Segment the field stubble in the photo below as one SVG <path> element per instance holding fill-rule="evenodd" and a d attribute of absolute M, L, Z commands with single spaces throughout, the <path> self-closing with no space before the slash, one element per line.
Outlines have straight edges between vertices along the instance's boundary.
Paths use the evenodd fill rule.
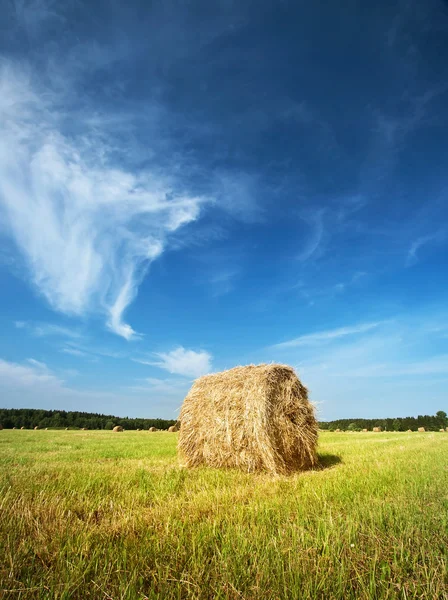
<path fill-rule="evenodd" d="M 4 431 L 0 432 L 0 594 L 3 598 L 106 599 L 224 599 L 269 600 L 292 598 L 376 600 L 398 598 L 447 599 L 448 497 L 448 436 L 441 433 L 320 433 L 319 449 L 321 468 L 285 478 L 203 468 L 186 471 L 178 467 L 176 452 L 177 434 L 140 432 L 58 431 Z"/>

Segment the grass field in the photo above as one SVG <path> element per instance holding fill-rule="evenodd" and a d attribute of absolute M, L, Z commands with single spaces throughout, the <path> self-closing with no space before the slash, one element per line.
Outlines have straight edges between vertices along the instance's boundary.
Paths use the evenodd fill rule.
<path fill-rule="evenodd" d="M 447 599 L 448 517 L 448 433 L 321 433 L 320 442 L 321 469 L 283 478 L 205 469 L 183 470 L 178 467 L 176 453 L 177 434 L 140 432 L 38 431 L 0 430 L 0 597 L 77 599 L 218 598 L 273 600 L 282 598 L 355 599 Z"/>

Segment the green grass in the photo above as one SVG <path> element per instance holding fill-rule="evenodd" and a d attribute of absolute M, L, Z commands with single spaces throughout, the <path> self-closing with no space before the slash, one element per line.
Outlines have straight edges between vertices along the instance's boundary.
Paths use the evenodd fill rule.
<path fill-rule="evenodd" d="M 319 440 L 322 469 L 283 478 L 209 469 L 181 470 L 176 457 L 177 434 L 140 432 L 0 431 L 0 598 L 111 599 L 151 599 L 218 598 L 269 600 L 288 598 L 339 599 L 447 599 L 448 503 L 448 433 L 322 433 Z"/>

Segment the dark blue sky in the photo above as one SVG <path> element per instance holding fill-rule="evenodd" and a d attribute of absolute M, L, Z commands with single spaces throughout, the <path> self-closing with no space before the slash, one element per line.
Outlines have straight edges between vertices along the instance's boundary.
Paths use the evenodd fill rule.
<path fill-rule="evenodd" d="M 277 361 L 292 364 L 308 386 L 323 418 L 414 414 L 445 409 L 448 374 L 447 266 L 448 214 L 446 171 L 448 160 L 448 4 L 442 0 L 335 4 L 295 2 L 60 2 L 20 0 L 0 6 L 0 260 L 1 294 L 0 393 L 4 406 L 61 407 L 147 416 L 173 416 L 194 376 L 248 362 Z"/>

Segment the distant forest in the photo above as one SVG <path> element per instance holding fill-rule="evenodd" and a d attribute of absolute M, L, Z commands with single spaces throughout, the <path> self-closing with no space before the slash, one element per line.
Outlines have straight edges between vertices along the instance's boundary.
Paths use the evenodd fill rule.
<path fill-rule="evenodd" d="M 32 409 L 0 409 L 0 425 L 7 430 L 14 427 L 31 429 L 35 427 L 61 429 L 69 428 L 78 429 L 84 428 L 102 430 L 111 430 L 114 426 L 119 425 L 128 430 L 145 429 L 152 427 L 159 429 L 167 429 L 172 425 L 176 424 L 176 420 L 119 417 L 95 413 L 64 411 Z M 424 427 L 429 431 L 437 431 L 448 426 L 447 412 L 439 411 L 434 416 L 422 415 L 415 417 L 387 418 L 383 419 L 343 419 L 327 422 L 323 421 L 319 422 L 320 429 L 332 431 L 336 429 L 352 431 L 357 431 L 379 427 L 387 431 L 400 431 L 415 430 L 419 427 Z"/>
<path fill-rule="evenodd" d="M 167 429 L 172 425 L 176 424 L 176 420 L 117 417 L 110 415 L 82 412 L 33 409 L 0 409 L 0 425 L 4 428 L 10 429 L 14 427 L 31 429 L 35 427 L 43 428 L 66 429 L 79 429 L 84 428 L 100 430 L 110 430 L 117 425 L 129 430 L 144 429 L 149 429 L 149 427 L 155 427 L 158 429 Z"/>
<path fill-rule="evenodd" d="M 435 416 L 425 415 L 419 415 L 416 417 L 405 417 L 378 419 L 343 419 L 326 422 L 319 422 L 320 429 L 333 431 L 336 429 L 352 431 L 360 431 L 365 428 L 370 430 L 374 427 L 380 427 L 386 431 L 399 431 L 416 430 L 420 427 L 424 427 L 427 431 L 437 431 L 448 426 L 447 413 L 443 411 L 438 411 Z"/>

